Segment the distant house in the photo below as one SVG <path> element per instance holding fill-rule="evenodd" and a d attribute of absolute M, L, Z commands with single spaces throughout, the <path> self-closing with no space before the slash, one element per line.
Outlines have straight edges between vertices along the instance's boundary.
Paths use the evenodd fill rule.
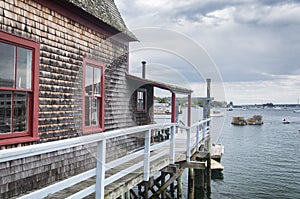
<path fill-rule="evenodd" d="M 167 114 L 171 113 L 171 107 L 169 103 L 159 103 L 158 101 L 154 101 L 154 114 Z"/>
<path fill-rule="evenodd" d="M 127 28 L 113 0 L 17 0 L 13 1 L 5 0 L 0 3 L 0 148 L 4 150 L 12 148 L 53 141 L 139 125 L 145 125 L 153 122 L 153 86 L 169 90 L 173 93 L 173 99 L 176 92 L 190 94 L 190 90 L 184 89 L 139 78 L 128 74 L 128 61 L 129 43 L 138 40 Z M 0 181 L 1 198 L 8 198 L 43 186 L 52 182 L 78 173 L 94 167 L 96 163 L 93 154 L 96 146 L 88 146 L 85 148 L 75 147 L 60 154 L 51 154 L 46 157 L 37 157 L 27 160 L 26 165 L 22 160 L 9 163 L 0 163 L 0 177 L 5 180 Z M 123 155 L 139 146 L 139 136 L 131 137 L 125 136 L 119 141 L 112 140 L 107 145 L 110 160 Z M 46 158 L 42 166 L 40 162 L 42 158 Z"/>

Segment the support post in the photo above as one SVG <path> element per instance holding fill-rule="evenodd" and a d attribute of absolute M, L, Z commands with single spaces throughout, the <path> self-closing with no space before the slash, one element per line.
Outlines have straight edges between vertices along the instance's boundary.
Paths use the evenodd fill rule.
<path fill-rule="evenodd" d="M 198 152 L 200 147 L 199 144 L 199 135 L 200 137 L 199 129 L 199 125 L 197 125 L 196 128 L 196 142 L 195 144 L 196 148 L 197 153 Z"/>
<path fill-rule="evenodd" d="M 191 155 L 190 140 L 190 129 L 189 128 L 185 131 L 187 131 L 187 135 L 186 146 L 186 161 L 189 162 L 190 162 Z"/>
<path fill-rule="evenodd" d="M 188 199 L 194 199 L 194 193 L 195 185 L 194 176 L 195 178 L 194 170 L 193 168 L 189 168 L 188 185 Z"/>
<path fill-rule="evenodd" d="M 149 199 L 149 193 L 148 195 L 149 189 L 148 185 L 145 185 L 144 188 L 144 197 L 145 199 Z"/>
<path fill-rule="evenodd" d="M 96 199 L 104 199 L 105 194 L 104 193 L 104 188 L 105 172 L 105 168 L 106 150 L 106 140 L 104 139 L 103 141 L 99 141 L 97 147 L 97 157 L 96 176 Z"/>
<path fill-rule="evenodd" d="M 187 118 L 187 124 L 189 128 L 191 125 L 191 94 L 189 94 L 188 97 L 188 103 Z"/>
<path fill-rule="evenodd" d="M 211 152 L 211 137 L 209 132 L 208 134 L 208 149 L 207 166 L 207 193 L 211 193 Z M 211 79 L 207 79 L 207 98 L 210 99 Z M 207 118 L 211 117 L 210 116 L 210 100 L 208 103 L 208 107 Z M 207 132 L 207 128 L 209 127 L 209 122 L 206 123 L 206 129 L 205 129 Z"/>
<path fill-rule="evenodd" d="M 178 199 L 182 199 L 182 175 L 180 175 L 177 179 L 177 197 Z"/>
<path fill-rule="evenodd" d="M 207 96 L 208 102 L 207 107 L 208 105 L 207 110 L 207 118 L 211 117 L 210 116 L 210 101 L 211 103 L 210 99 L 211 95 L 210 96 L 211 84 L 211 79 L 208 78 L 206 81 L 207 81 Z"/>
<path fill-rule="evenodd" d="M 207 165 L 207 175 L 206 173 L 207 181 L 207 193 L 211 193 L 211 162 L 210 153 L 208 154 Z"/>
<path fill-rule="evenodd" d="M 205 142 L 206 128 L 206 123 L 204 123 L 204 125 L 203 123 L 201 127 L 202 129 L 202 143 L 203 147 L 202 151 L 206 150 L 205 149 Z"/>
<path fill-rule="evenodd" d="M 151 134 L 151 130 L 149 130 L 145 132 L 145 140 L 144 157 L 144 181 L 148 181 L 150 177 L 150 144 Z"/>
<path fill-rule="evenodd" d="M 170 186 L 170 191 L 171 193 L 170 194 L 172 198 L 175 198 L 175 189 L 174 182 L 172 182 Z M 170 178 L 172 178 L 174 175 L 175 174 L 170 174 Z"/>
<path fill-rule="evenodd" d="M 172 93 L 172 97 L 171 112 L 171 122 L 174 123 L 176 122 L 176 94 L 174 93 Z"/>
<path fill-rule="evenodd" d="M 201 169 L 195 169 L 195 198 L 199 198 L 200 199 L 204 198 L 204 190 L 205 192 L 204 185 L 204 175 L 205 175 L 204 171 L 205 171 L 204 169 L 200 170 Z"/>
<path fill-rule="evenodd" d="M 165 182 L 166 174 L 165 172 L 161 172 L 161 187 L 164 186 L 166 181 Z M 164 189 L 161 193 L 161 198 L 166 198 L 166 189 Z"/>
<path fill-rule="evenodd" d="M 170 140 L 170 161 L 169 159 L 170 163 L 170 164 L 174 164 L 175 162 L 175 126 L 171 126 L 170 129 L 170 137 L 171 135 Z"/>

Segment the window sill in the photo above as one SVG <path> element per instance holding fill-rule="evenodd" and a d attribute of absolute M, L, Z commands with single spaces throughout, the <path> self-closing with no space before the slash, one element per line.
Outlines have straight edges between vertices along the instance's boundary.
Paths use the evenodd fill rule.
<path fill-rule="evenodd" d="M 40 139 L 39 137 L 35 137 L 27 136 L 25 137 L 21 137 L 11 138 L 0 140 L 0 146 L 2 146 L 16 144 L 24 143 L 29 142 L 39 141 Z"/>
<path fill-rule="evenodd" d="M 95 133 L 99 133 L 105 131 L 105 128 L 94 128 L 92 127 L 88 128 L 90 127 L 85 127 L 83 131 L 83 135 L 91 134 Z"/>

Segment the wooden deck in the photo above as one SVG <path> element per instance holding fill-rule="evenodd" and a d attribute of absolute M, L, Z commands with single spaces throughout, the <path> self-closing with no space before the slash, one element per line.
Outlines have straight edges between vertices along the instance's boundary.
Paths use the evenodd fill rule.
<path fill-rule="evenodd" d="M 143 181 L 144 174 L 143 171 L 143 166 L 133 172 L 127 174 L 120 179 L 106 186 L 105 187 L 105 198 L 109 198 L 114 199 L 127 192 L 131 189 L 136 186 Z M 152 150 L 150 158 L 154 157 L 163 151 L 167 154 L 161 156 L 155 160 L 151 162 L 150 167 L 150 176 L 158 175 L 160 171 L 170 165 L 169 158 L 169 146 L 164 147 L 153 151 Z M 94 177 L 87 180 L 77 184 L 71 187 L 50 195 L 46 199 L 61 198 L 67 198 L 71 195 L 94 184 L 96 179 Z M 186 148 L 187 140 L 186 133 L 179 131 L 175 137 L 175 145 L 176 149 L 175 160 L 176 163 L 181 163 L 186 161 Z M 106 171 L 106 178 L 107 178 L 134 165 L 138 164 L 144 161 L 144 156 L 139 156 L 131 161 L 114 168 L 112 168 Z M 90 194 L 87 198 L 95 198 L 95 194 Z M 191 152 L 195 152 L 195 148 L 191 148 Z M 169 143 L 169 140 L 164 141 Z"/>
<path fill-rule="evenodd" d="M 211 167 L 207 168 L 206 165 L 210 165 L 210 157 L 208 152 L 200 152 L 195 149 L 207 149 L 209 141 L 209 128 L 206 127 L 210 119 L 200 121 L 191 127 L 182 126 L 175 123 L 163 124 L 156 124 L 143 126 L 139 126 L 126 129 L 119 129 L 106 133 L 89 135 L 84 137 L 86 139 L 78 138 L 55 142 L 48 144 L 35 145 L 27 148 L 23 148 L 22 153 L 17 150 L 11 150 L 10 153 L 3 154 L 1 161 L 5 161 L 27 157 L 66 149 L 91 143 L 97 143 L 97 167 L 42 188 L 19 197 L 24 199 L 35 198 L 95 198 L 95 193 L 97 198 L 117 198 L 121 196 L 132 194 L 137 198 L 141 195 L 145 195 L 150 190 L 153 199 L 161 193 L 166 194 L 166 186 L 174 187 L 173 183 L 181 175 L 185 168 L 191 168 L 205 170 L 209 172 Z M 145 137 L 144 148 L 130 153 L 123 157 L 121 157 L 110 162 L 105 162 L 106 158 L 106 140 L 136 133 L 144 133 Z M 150 143 L 152 132 L 161 129 L 169 129 L 170 134 L 169 139 L 162 142 Z M 202 159 L 195 161 L 194 155 L 202 155 Z M 137 194 L 133 193 L 136 186 L 144 190 L 139 189 Z M 182 186 L 181 180 L 177 186 Z M 153 187 L 158 185 L 158 189 Z M 18 156 L 14 156 L 17 152 Z"/>

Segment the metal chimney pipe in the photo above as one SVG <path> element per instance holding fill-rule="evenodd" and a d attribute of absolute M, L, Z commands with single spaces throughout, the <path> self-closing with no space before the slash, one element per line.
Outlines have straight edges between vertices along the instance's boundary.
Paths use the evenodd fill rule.
<path fill-rule="evenodd" d="M 142 62 L 142 78 L 145 78 L 146 74 L 146 61 L 142 61 L 141 64 Z"/>

